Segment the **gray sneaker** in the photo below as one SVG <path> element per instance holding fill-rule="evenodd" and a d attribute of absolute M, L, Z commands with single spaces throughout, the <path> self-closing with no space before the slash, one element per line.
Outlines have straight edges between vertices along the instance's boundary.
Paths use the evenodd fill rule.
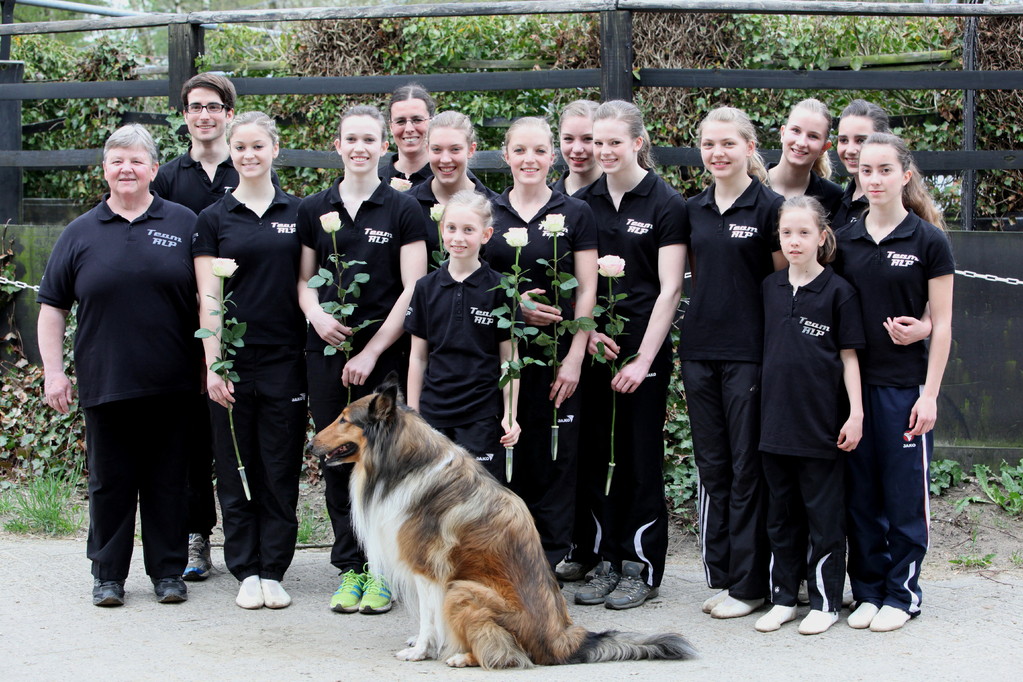
<path fill-rule="evenodd" d="M 576 604 L 593 605 L 604 603 L 606 597 L 617 587 L 622 576 L 618 571 L 612 568 L 610 563 L 606 561 L 601 561 L 594 570 L 594 576 L 592 580 L 574 594 Z"/>
<path fill-rule="evenodd" d="M 203 581 L 211 575 L 213 567 L 210 555 L 210 540 L 197 533 L 193 533 L 188 535 L 188 560 L 182 578 L 188 581 Z"/>
<path fill-rule="evenodd" d="M 647 584 L 640 576 L 645 565 L 639 562 L 623 561 L 622 576 L 614 590 L 606 596 L 604 603 L 606 608 L 619 610 L 633 608 L 641 605 L 647 600 L 658 596 L 658 589 Z"/>
<path fill-rule="evenodd" d="M 591 565 L 585 565 L 579 562 L 567 560 L 562 560 L 555 569 L 556 576 L 561 580 L 567 582 L 574 582 L 583 580 L 587 574 L 594 567 Z"/>

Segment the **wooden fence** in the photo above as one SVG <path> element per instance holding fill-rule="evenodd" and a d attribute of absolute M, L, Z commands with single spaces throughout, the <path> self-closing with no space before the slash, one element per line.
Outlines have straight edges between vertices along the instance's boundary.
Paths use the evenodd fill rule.
<path fill-rule="evenodd" d="M 177 108 L 181 84 L 195 73 L 196 58 L 203 52 L 205 25 L 402 17 L 436 17 L 535 14 L 600 13 L 600 68 L 445 74 L 336 77 L 234 78 L 239 95 L 380 94 L 414 79 L 435 92 L 532 89 L 600 88 L 602 99 L 632 99 L 637 87 L 898 90 L 961 90 L 965 91 L 962 151 L 918 152 L 915 158 L 926 173 L 963 173 L 962 228 L 974 228 L 975 170 L 1023 169 L 1023 151 L 977 151 L 975 141 L 976 91 L 991 89 L 1023 89 L 1023 71 L 984 71 L 976 69 L 977 17 L 1023 16 L 1022 5 L 924 4 L 841 2 L 666 0 L 566 0 L 557 3 L 528 1 L 451 3 L 422 5 L 203 12 L 0 25 L 0 139 L 0 187 L 21 187 L 21 169 L 79 167 L 99 163 L 100 150 L 21 151 L 20 115 L 23 102 L 55 98 L 167 97 L 170 108 Z M 661 69 L 639 68 L 635 74 L 632 47 L 632 17 L 634 12 L 749 13 L 824 15 L 965 17 L 962 71 L 886 71 L 882 80 L 875 73 L 842 70 L 830 71 Z M 169 39 L 167 79 L 111 82 L 24 83 L 22 64 L 9 61 L 9 36 L 91 31 L 167 26 Z M 337 156 L 324 151 L 282 149 L 280 164 L 299 167 L 337 167 Z M 698 150 L 690 148 L 658 148 L 658 162 L 667 165 L 700 166 Z M 0 221 L 21 216 L 21 192 L 0 192 Z M 498 165 L 497 152 L 478 154 L 472 167 L 485 170 Z M 3 0 L 4 21 L 8 23 L 14 0 Z"/>

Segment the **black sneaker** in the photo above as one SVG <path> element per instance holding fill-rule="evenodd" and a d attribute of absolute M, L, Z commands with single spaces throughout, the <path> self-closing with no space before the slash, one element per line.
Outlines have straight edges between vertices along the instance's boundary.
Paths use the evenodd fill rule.
<path fill-rule="evenodd" d="M 575 593 L 575 600 L 576 604 L 593 605 L 604 603 L 605 599 L 618 585 L 622 575 L 616 570 L 612 568 L 609 562 L 601 561 L 594 570 L 594 576 L 590 582 Z"/>
<path fill-rule="evenodd" d="M 120 606 L 124 604 L 124 581 L 108 580 L 101 580 L 94 577 L 93 596 L 93 604 L 97 606 L 108 607 Z"/>
<path fill-rule="evenodd" d="M 658 588 L 653 588 L 644 581 L 641 576 L 644 565 L 639 562 L 623 561 L 622 576 L 615 589 L 607 595 L 604 601 L 606 608 L 619 610 L 632 608 L 642 605 L 646 600 L 658 596 Z"/>
<path fill-rule="evenodd" d="M 157 579 L 153 579 L 154 591 L 158 599 L 158 603 L 179 603 L 187 600 L 187 589 L 184 582 L 181 577 L 174 576 Z"/>

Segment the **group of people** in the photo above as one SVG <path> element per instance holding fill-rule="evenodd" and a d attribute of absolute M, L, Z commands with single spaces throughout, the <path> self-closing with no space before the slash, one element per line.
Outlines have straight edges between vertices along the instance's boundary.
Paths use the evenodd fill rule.
<path fill-rule="evenodd" d="M 353 106 L 343 114 L 333 143 L 345 171 L 329 188 L 299 200 L 279 189 L 272 167 L 279 148 L 274 121 L 261 112 L 234 113 L 235 91 L 226 77 L 202 73 L 185 84 L 181 97 L 193 147 L 159 170 L 153 141 L 139 125 L 118 129 L 106 143 L 103 166 L 110 194 L 61 234 L 41 282 L 39 335 L 49 405 L 66 412 L 73 396 L 62 358 L 64 319 L 77 301 L 76 372 L 87 427 L 94 604 L 123 604 L 138 499 L 147 572 L 161 602 L 183 601 L 186 580 L 209 576 L 209 533 L 216 520 L 210 479 L 212 447 L 223 519 L 226 566 L 240 582 L 236 603 L 243 608 L 285 608 L 291 600 L 281 583 L 295 550 L 298 484 L 308 409 L 318 431 L 395 371 L 405 380 L 408 404 L 523 498 L 532 513 L 551 569 L 565 582 L 583 580 L 574 601 L 622 610 L 639 606 L 659 593 L 667 551 L 668 518 L 663 491 L 663 425 L 673 359 L 670 335 L 688 269 L 693 276 L 678 349 L 699 475 L 700 543 L 710 596 L 702 609 L 716 618 L 743 617 L 770 603 L 754 627 L 768 632 L 795 618 L 800 582 L 806 581 L 811 610 L 798 627 L 803 634 L 822 633 L 839 619 L 847 571 L 855 600 L 849 626 L 894 631 L 920 612 L 919 568 L 927 547 L 927 469 L 941 377 L 950 348 L 953 259 L 941 218 L 903 141 L 889 133 L 886 113 L 861 99 L 850 103 L 837 122 L 837 152 L 851 178 L 845 189 L 829 180 L 832 119 L 826 106 L 811 98 L 795 105 L 781 128 L 781 160 L 765 168 L 749 117 L 730 106 L 709 111 L 696 134 L 709 185 L 688 201 L 656 174 L 643 116 L 631 103 L 574 101 L 560 115 L 557 138 L 544 118 L 517 118 L 502 145 L 513 183 L 500 195 L 490 190 L 467 168 L 477 145 L 471 121 L 456 111 L 437 112 L 432 96 L 416 84 L 393 92 L 387 118 L 373 106 Z M 386 578 L 371 571 L 351 529 L 347 467 L 322 470 L 334 541 L 330 560 L 341 576 L 329 607 L 338 612 L 386 613 L 392 602 Z M 558 150 L 569 170 L 549 185 Z"/>

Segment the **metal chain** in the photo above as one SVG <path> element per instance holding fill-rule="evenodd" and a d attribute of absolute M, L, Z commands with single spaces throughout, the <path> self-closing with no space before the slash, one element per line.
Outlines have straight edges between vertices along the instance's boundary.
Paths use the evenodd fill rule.
<path fill-rule="evenodd" d="M 0 284 L 7 285 L 13 285 L 20 289 L 29 289 L 38 292 L 39 290 L 39 285 L 31 285 L 20 281 L 7 279 L 7 278 L 0 275 Z"/>
<path fill-rule="evenodd" d="M 967 270 L 956 270 L 955 273 L 964 277 L 981 279 L 987 281 L 1007 284 L 1012 285 L 1023 285 L 1023 280 L 1017 278 L 1009 277 L 1010 278 L 999 277 L 995 275 L 978 273 Z"/>

